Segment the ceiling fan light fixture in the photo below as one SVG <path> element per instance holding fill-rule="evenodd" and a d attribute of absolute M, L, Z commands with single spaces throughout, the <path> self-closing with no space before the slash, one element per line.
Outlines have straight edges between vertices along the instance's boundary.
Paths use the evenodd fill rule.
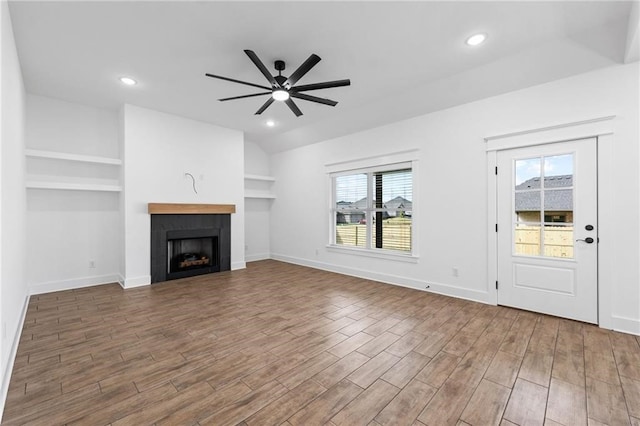
<path fill-rule="evenodd" d="M 272 91 L 272 96 L 274 100 L 279 101 L 285 101 L 289 99 L 289 93 L 285 90 L 279 89 Z"/>
<path fill-rule="evenodd" d="M 471 36 L 466 40 L 466 44 L 470 46 L 476 46 L 482 44 L 486 39 L 487 38 L 487 34 L 483 33 L 479 33 Z"/>
<path fill-rule="evenodd" d="M 270 120 L 266 121 L 266 126 L 270 127 L 274 127 L 275 126 L 275 122 L 273 120 Z"/>

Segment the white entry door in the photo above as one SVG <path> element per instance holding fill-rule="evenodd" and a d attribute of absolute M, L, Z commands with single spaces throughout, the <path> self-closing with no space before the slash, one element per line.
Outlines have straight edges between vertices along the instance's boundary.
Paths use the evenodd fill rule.
<path fill-rule="evenodd" d="M 498 271 L 498 304 L 598 324 L 597 295 L 597 183 L 596 138 L 499 151 L 497 155 Z"/>

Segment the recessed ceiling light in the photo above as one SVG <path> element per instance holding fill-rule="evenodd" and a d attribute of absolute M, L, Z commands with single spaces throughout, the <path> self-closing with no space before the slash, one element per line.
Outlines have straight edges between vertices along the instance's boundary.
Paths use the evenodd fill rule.
<path fill-rule="evenodd" d="M 487 36 L 487 35 L 483 33 L 479 33 L 471 36 L 466 40 L 466 44 L 472 46 L 476 46 L 481 44 L 486 40 Z"/>
<path fill-rule="evenodd" d="M 133 79 L 129 77 L 120 77 L 120 79 L 119 79 L 123 84 L 128 85 L 135 85 L 137 84 L 136 80 Z"/>
<path fill-rule="evenodd" d="M 267 126 L 269 127 L 273 127 L 275 126 L 275 122 L 272 120 L 268 120 L 266 123 Z"/>

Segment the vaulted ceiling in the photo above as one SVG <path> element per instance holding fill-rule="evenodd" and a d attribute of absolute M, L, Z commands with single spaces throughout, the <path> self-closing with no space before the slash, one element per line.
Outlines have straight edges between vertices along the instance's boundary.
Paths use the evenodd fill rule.
<path fill-rule="evenodd" d="M 258 143 L 268 152 L 280 151 L 464 103 L 616 64 L 638 61 L 638 4 L 630 1 L 477 2 L 449 1 L 347 1 L 249 2 L 191 1 L 9 1 L 9 6 L 27 92 L 100 107 L 118 109 L 124 102 L 244 131 L 246 139 Z M 261 115 L 254 115 L 267 96 L 220 102 L 216 99 L 261 91 L 250 87 L 205 77 L 207 72 L 268 86 L 263 76 L 242 51 L 251 48 L 274 74 L 273 62 L 279 58 L 287 63 L 286 76 L 314 52 L 323 59 L 298 83 L 303 84 L 349 78 L 352 84 L 348 87 L 325 89 L 308 93 L 338 101 L 336 108 L 299 100 L 295 101 L 305 115 L 296 118 L 284 104 L 276 102 Z M 484 44 L 473 47 L 465 44 L 466 37 L 481 32 L 489 36 Z M 123 86 L 118 79 L 128 75 L 139 82 L 134 86 Z M 274 127 L 266 126 L 266 120 L 274 120 Z"/>

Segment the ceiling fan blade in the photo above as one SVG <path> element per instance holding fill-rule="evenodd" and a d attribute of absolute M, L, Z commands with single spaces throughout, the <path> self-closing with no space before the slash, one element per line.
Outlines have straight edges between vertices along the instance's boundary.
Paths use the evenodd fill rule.
<path fill-rule="evenodd" d="M 290 96 L 293 97 L 309 101 L 323 104 L 333 106 L 337 105 L 338 102 L 332 100 L 304 94 L 295 92 L 294 91 L 290 91 Z"/>
<path fill-rule="evenodd" d="M 302 65 L 295 70 L 293 74 L 284 82 L 283 87 L 290 88 L 313 67 L 322 59 L 318 55 L 312 54 Z"/>
<path fill-rule="evenodd" d="M 270 97 L 254 115 L 259 115 L 263 113 L 274 101 L 275 100 L 271 97 Z"/>
<path fill-rule="evenodd" d="M 250 50 L 243 50 L 247 55 L 256 66 L 267 79 L 274 88 L 279 88 L 280 86 L 275 79 L 270 73 L 266 67 L 254 52 Z"/>
<path fill-rule="evenodd" d="M 298 92 L 330 88 L 346 86 L 350 85 L 350 79 L 344 79 L 340 80 L 325 82 L 303 85 L 293 87 L 292 90 Z"/>
<path fill-rule="evenodd" d="M 290 98 L 285 101 L 285 102 L 287 105 L 296 116 L 298 117 L 304 114 L 301 111 L 293 101 L 291 98 Z"/>
<path fill-rule="evenodd" d="M 269 87 L 264 86 L 248 82 L 246 82 L 226 77 L 210 74 L 207 73 L 206 76 L 214 78 L 220 79 L 237 83 L 246 85 L 263 89 L 267 90 L 271 90 L 271 88 Z"/>
<path fill-rule="evenodd" d="M 258 96 L 267 95 L 271 95 L 272 92 L 261 92 L 263 93 L 259 93 L 246 95 L 231 97 L 219 99 L 217 100 L 221 101 L 227 101 L 231 100 L 240 99 Z"/>

